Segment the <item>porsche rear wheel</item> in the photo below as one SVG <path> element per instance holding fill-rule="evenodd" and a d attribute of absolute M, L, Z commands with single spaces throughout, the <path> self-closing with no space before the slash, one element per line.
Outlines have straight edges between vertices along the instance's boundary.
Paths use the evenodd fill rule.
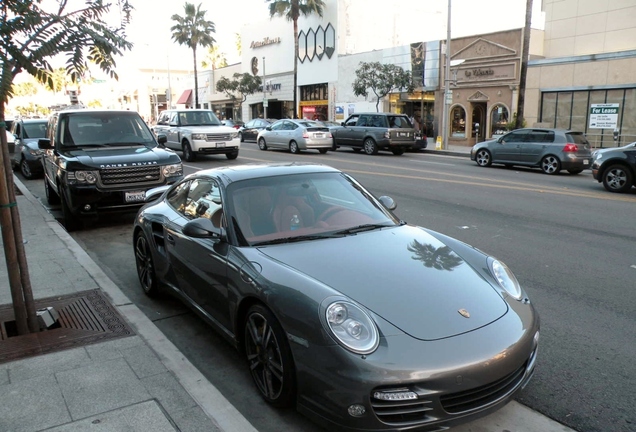
<path fill-rule="evenodd" d="M 138 276 L 140 283 L 145 294 L 151 297 L 155 297 L 158 293 L 158 286 L 155 273 L 151 250 L 145 235 L 140 231 L 135 238 L 135 258 Z"/>
<path fill-rule="evenodd" d="M 253 380 L 264 399 L 270 404 L 277 407 L 289 407 L 295 402 L 296 380 L 291 350 L 284 331 L 279 323 L 270 310 L 262 305 L 258 304 L 251 306 L 247 313 L 244 324 L 244 351 Z"/>

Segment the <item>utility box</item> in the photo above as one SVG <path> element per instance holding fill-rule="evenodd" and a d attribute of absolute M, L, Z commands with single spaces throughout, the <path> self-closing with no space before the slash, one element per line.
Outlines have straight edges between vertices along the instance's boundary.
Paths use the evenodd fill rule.
<path fill-rule="evenodd" d="M 57 311 L 52 307 L 47 307 L 42 309 L 38 309 L 36 312 L 40 329 L 48 329 L 57 324 L 59 319 L 59 315 Z"/>

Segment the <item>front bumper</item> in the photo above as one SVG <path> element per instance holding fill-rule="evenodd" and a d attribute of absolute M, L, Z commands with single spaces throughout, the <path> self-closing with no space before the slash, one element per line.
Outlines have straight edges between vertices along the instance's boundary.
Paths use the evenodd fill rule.
<path fill-rule="evenodd" d="M 234 139 L 225 141 L 212 141 L 194 140 L 192 143 L 192 150 L 197 153 L 206 154 L 225 154 L 239 151 L 240 145 L 240 141 L 239 137 Z"/>

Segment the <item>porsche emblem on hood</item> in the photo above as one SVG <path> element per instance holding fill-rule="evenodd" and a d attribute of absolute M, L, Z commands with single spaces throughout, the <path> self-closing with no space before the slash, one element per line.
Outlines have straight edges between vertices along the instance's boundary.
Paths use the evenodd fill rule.
<path fill-rule="evenodd" d="M 457 310 L 459 311 L 457 312 L 465 318 L 470 318 L 470 314 L 467 310 L 462 308 L 462 309 Z"/>

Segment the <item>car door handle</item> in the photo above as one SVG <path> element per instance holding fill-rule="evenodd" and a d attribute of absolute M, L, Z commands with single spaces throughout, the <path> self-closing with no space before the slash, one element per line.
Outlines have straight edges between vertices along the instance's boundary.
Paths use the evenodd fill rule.
<path fill-rule="evenodd" d="M 170 244 L 175 244 L 175 240 L 173 236 L 169 234 L 167 234 L 166 239 Z"/>

